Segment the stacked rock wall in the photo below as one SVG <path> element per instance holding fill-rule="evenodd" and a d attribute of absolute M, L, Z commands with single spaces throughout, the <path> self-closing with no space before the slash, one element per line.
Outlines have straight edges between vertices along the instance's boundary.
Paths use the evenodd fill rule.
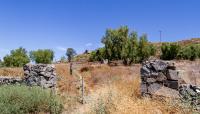
<path fill-rule="evenodd" d="M 0 76 L 0 85 L 4 85 L 5 84 L 9 85 L 14 84 L 19 84 L 23 83 L 23 79 L 22 79 L 18 77 L 14 77 L 16 78 L 10 77 Z"/>
<path fill-rule="evenodd" d="M 17 77 L 10 77 L 0 76 L 0 85 L 8 84 L 6 85 L 15 84 L 25 84 L 29 86 L 40 86 L 44 88 L 54 88 L 56 85 L 56 76 L 55 69 L 54 65 L 40 64 L 30 65 L 32 64 L 28 64 L 23 67 L 24 71 L 24 76 L 23 78 Z"/>
<path fill-rule="evenodd" d="M 33 65 L 29 64 L 24 66 L 25 83 L 30 86 L 40 86 L 46 88 L 52 88 L 56 86 L 56 76 L 55 69 L 54 65 L 40 64 Z"/>
<path fill-rule="evenodd" d="M 178 71 L 177 73 L 176 68 L 173 63 L 166 62 L 164 61 L 156 60 L 152 60 L 150 61 L 146 61 L 143 65 L 141 69 L 141 81 L 142 79 L 141 91 L 143 95 L 146 94 L 150 95 L 157 94 L 162 94 L 164 90 L 171 91 L 172 93 L 176 90 L 178 90 L 179 86 L 179 84 L 180 80 L 178 76 Z M 174 93 L 173 95 L 175 95 Z"/>
<path fill-rule="evenodd" d="M 143 63 L 141 70 L 141 81 L 142 79 L 141 88 L 141 92 L 143 96 L 147 96 L 145 95 L 152 96 L 172 97 L 175 98 L 181 98 L 181 100 L 192 105 L 193 106 L 198 110 L 200 111 L 200 86 L 189 84 L 186 83 L 182 76 L 183 76 L 176 68 L 174 64 L 169 62 L 158 60 L 151 60 Z"/>

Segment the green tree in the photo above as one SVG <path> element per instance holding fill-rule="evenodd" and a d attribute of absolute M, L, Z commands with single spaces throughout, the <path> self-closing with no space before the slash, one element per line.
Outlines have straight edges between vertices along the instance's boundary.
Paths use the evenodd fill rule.
<path fill-rule="evenodd" d="M 68 61 L 71 62 L 71 61 L 76 54 L 76 51 L 72 48 L 68 48 L 66 54 L 68 58 Z"/>
<path fill-rule="evenodd" d="M 30 55 L 31 60 L 37 63 L 50 64 L 51 64 L 51 63 L 53 60 L 54 56 L 54 52 L 52 50 L 48 49 L 40 49 L 36 51 L 32 51 L 31 50 Z"/>
<path fill-rule="evenodd" d="M 138 54 L 140 58 L 140 61 L 142 61 L 148 58 L 150 55 L 148 43 L 147 36 L 148 35 L 144 34 L 140 37 L 139 46 L 139 50 L 138 48 L 139 54 Z"/>
<path fill-rule="evenodd" d="M 10 55 L 6 55 L 3 59 L 3 64 L 7 67 L 21 67 L 30 62 L 30 60 L 27 54 L 27 52 L 25 48 L 19 47 L 21 48 L 19 48 L 15 50 L 11 50 Z"/>
<path fill-rule="evenodd" d="M 107 59 L 110 60 L 117 60 L 122 59 L 121 54 L 123 46 L 126 42 L 128 39 L 128 34 L 129 30 L 127 26 L 123 26 L 118 29 L 107 29 L 106 32 L 105 36 L 102 38 L 102 42 L 105 46 L 105 52 L 107 56 Z"/>
<path fill-rule="evenodd" d="M 129 35 L 130 41 L 130 53 L 129 51 L 130 55 L 130 65 L 131 63 L 135 63 L 139 62 L 138 51 L 138 47 L 139 45 L 137 32 L 133 32 Z"/>

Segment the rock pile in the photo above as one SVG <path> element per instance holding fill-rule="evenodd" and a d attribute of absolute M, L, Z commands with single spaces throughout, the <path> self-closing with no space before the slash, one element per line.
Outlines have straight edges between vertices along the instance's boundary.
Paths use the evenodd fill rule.
<path fill-rule="evenodd" d="M 56 76 L 55 69 L 54 65 L 40 64 L 33 65 L 29 64 L 28 64 L 26 65 L 25 65 L 23 69 L 24 69 L 24 73 L 25 77 L 24 79 L 25 83 L 29 86 L 40 86 L 46 88 L 54 88 L 56 85 Z"/>
<path fill-rule="evenodd" d="M 184 102 L 189 103 L 196 107 L 198 111 L 199 110 L 200 112 L 200 87 L 193 85 L 188 84 L 184 84 L 179 87 L 179 92 L 181 97 Z"/>
<path fill-rule="evenodd" d="M 5 84 L 9 85 L 14 84 L 19 84 L 23 83 L 23 79 L 22 79 L 18 77 L 14 77 L 16 78 L 10 77 L 0 76 L 0 85 L 4 85 Z"/>
<path fill-rule="evenodd" d="M 176 70 L 176 68 L 173 63 L 171 63 L 159 60 L 151 60 L 143 63 L 143 65 L 141 69 L 141 78 L 142 82 L 141 87 L 141 91 L 143 95 L 162 95 L 170 97 L 172 96 L 174 97 L 178 97 L 178 92 L 175 90 L 178 90 L 179 86 L 180 79 Z"/>

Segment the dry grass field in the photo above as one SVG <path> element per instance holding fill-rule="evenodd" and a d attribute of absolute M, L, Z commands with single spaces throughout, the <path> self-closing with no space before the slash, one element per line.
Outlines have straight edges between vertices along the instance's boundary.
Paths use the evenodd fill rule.
<path fill-rule="evenodd" d="M 78 78 L 74 76 L 69 74 L 69 64 L 56 64 L 56 70 L 58 77 L 57 93 L 62 97 L 64 105 L 64 110 L 63 114 L 123 114 L 189 114 L 193 112 L 185 107 L 181 104 L 170 99 L 166 99 L 156 98 L 152 99 L 146 98 L 142 98 L 140 95 L 140 69 L 141 65 L 137 64 L 132 66 L 115 66 L 111 67 L 107 65 L 93 64 L 84 64 L 74 65 L 80 74 L 84 77 L 85 85 L 85 94 L 84 92 L 85 103 L 83 104 L 80 103 L 80 92 L 79 88 L 80 82 Z M 23 76 L 23 72 L 22 68 L 4 68 L 0 70 L 0 75 L 8 76 Z"/>

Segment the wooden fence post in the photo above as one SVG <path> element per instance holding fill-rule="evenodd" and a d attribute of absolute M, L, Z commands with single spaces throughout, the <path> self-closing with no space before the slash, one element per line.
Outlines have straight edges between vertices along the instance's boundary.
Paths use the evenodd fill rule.
<path fill-rule="evenodd" d="M 70 61 L 70 75 L 72 75 L 72 63 Z"/>
<path fill-rule="evenodd" d="M 84 79 L 82 75 L 81 78 L 82 76 L 81 81 L 81 90 L 82 100 L 82 104 L 84 104 Z"/>

